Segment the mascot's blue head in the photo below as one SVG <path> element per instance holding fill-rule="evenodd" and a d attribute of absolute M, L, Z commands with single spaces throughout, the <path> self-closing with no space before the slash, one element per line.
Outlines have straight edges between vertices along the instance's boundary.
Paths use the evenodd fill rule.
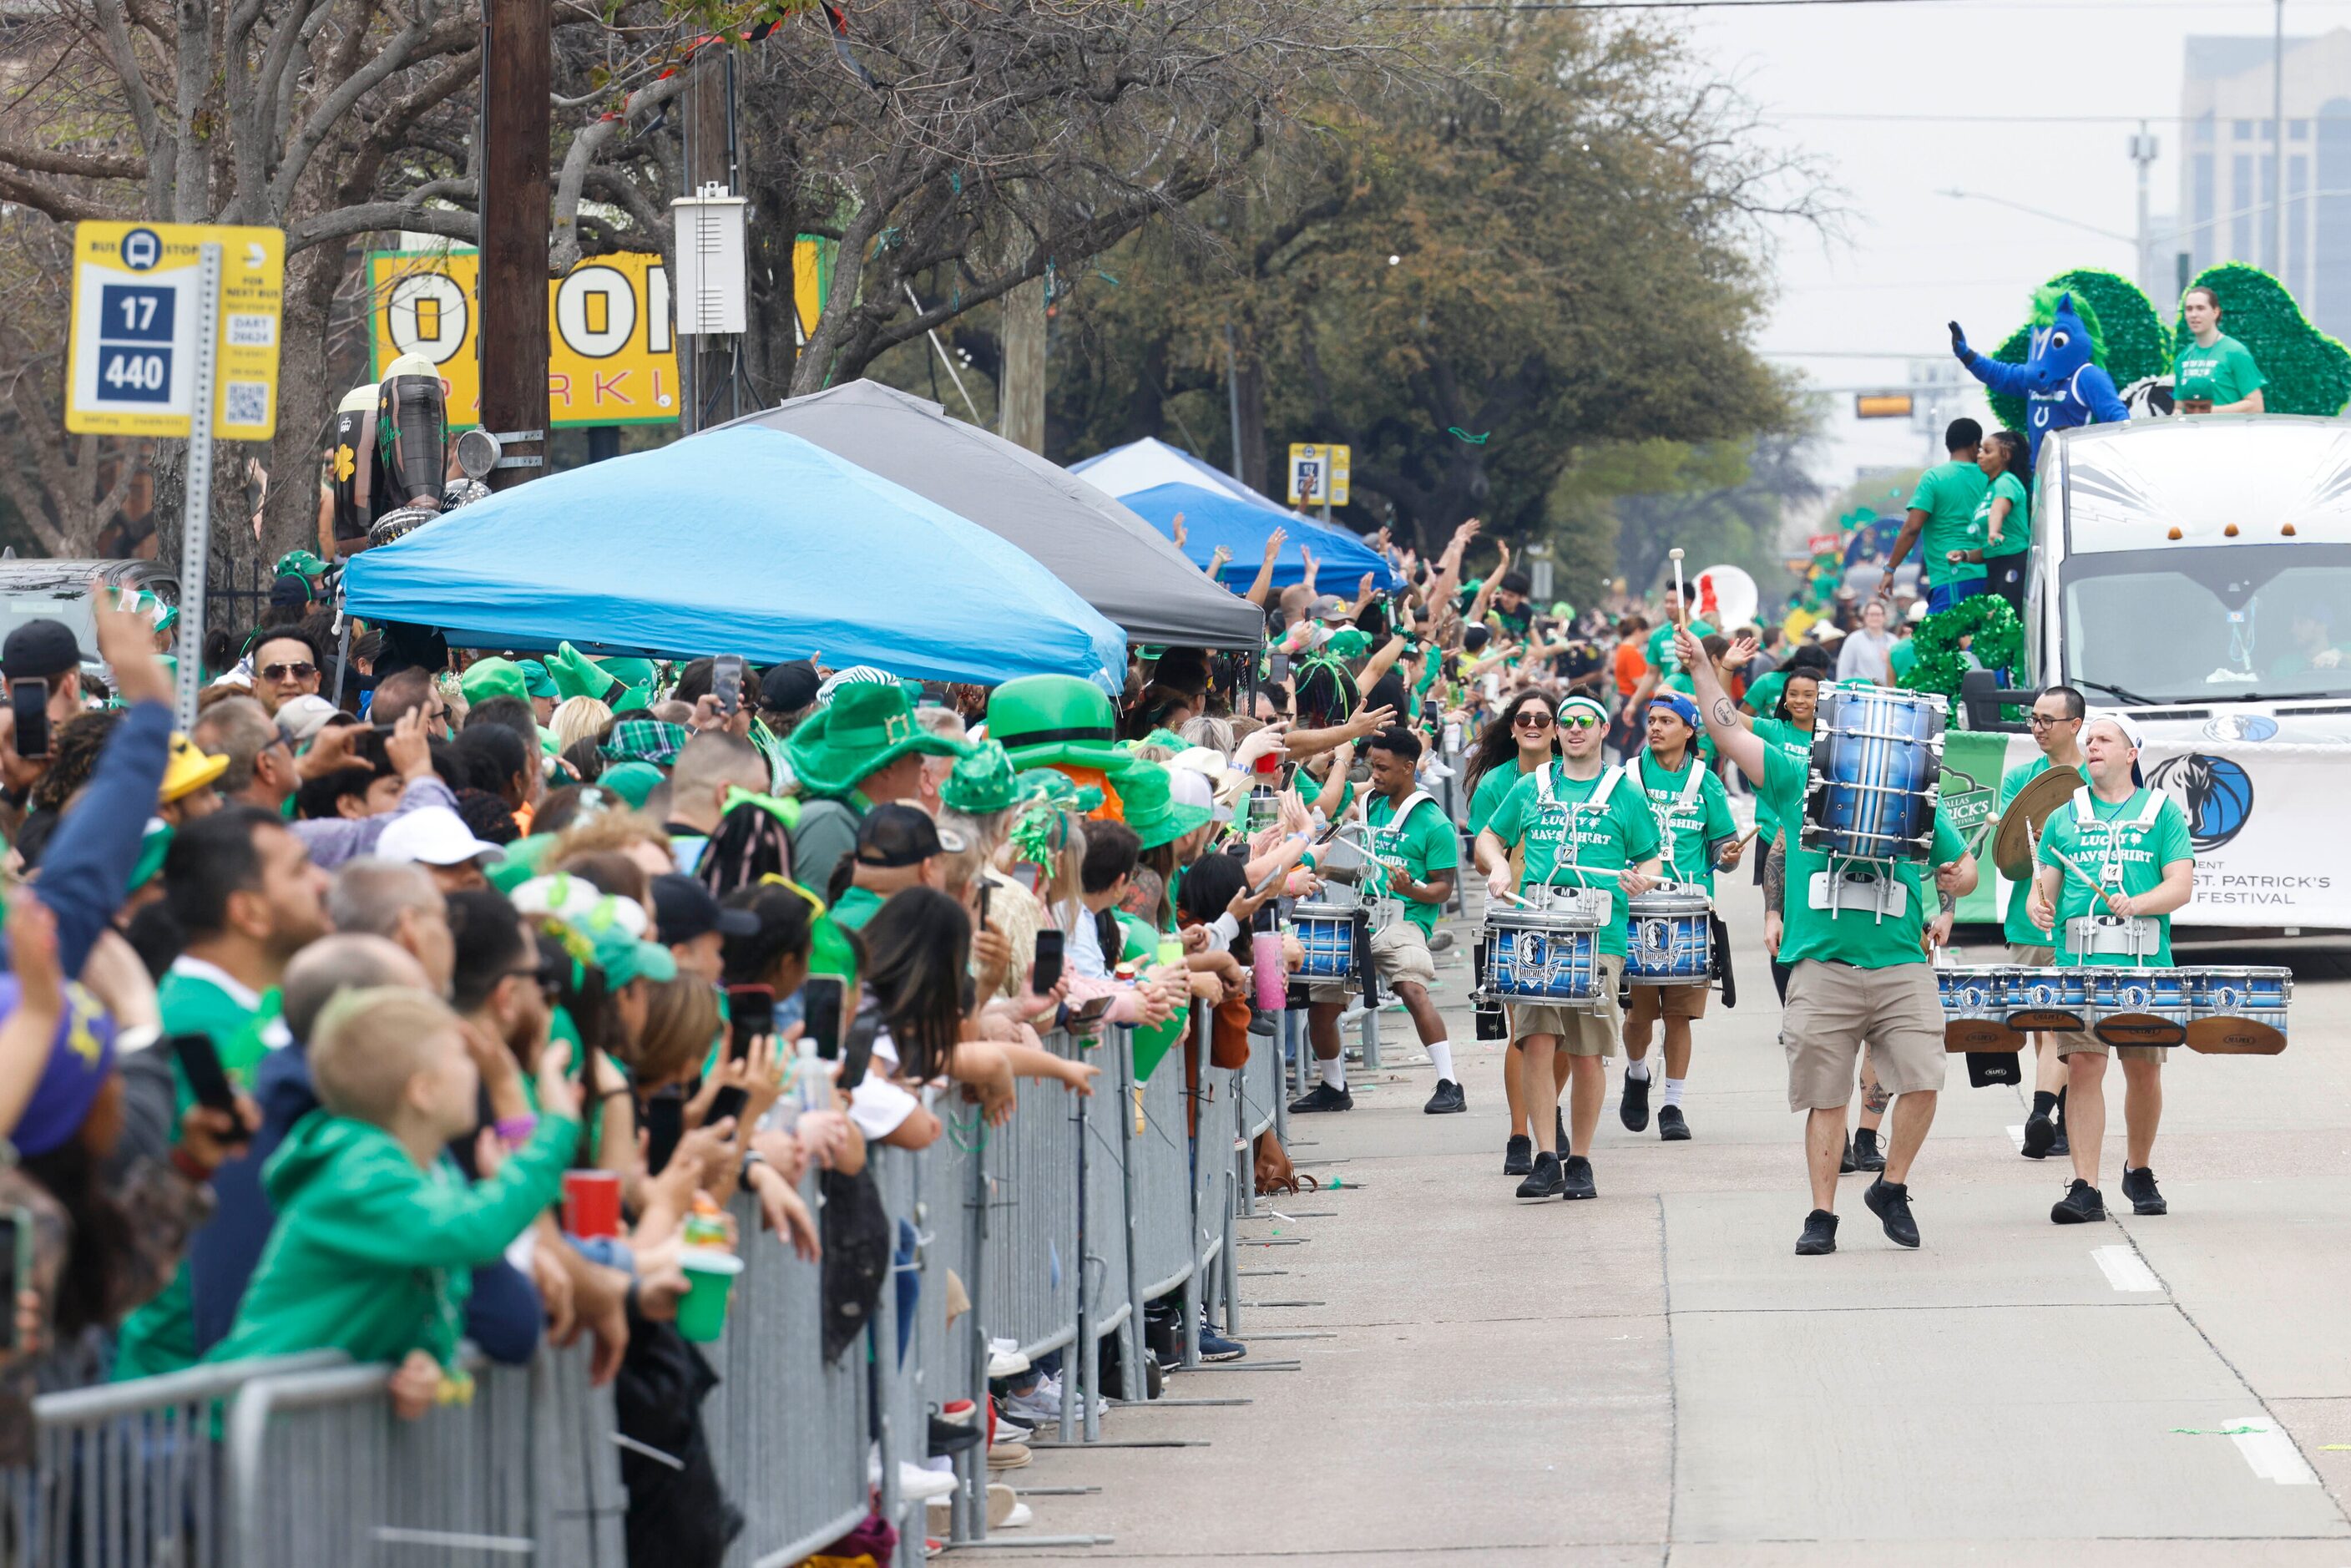
<path fill-rule="evenodd" d="M 2053 394 L 2064 391 L 2081 369 L 2094 361 L 2093 334 L 2074 308 L 2070 291 L 2058 297 L 2047 324 L 2034 329 L 2031 334 L 2029 354 L 2024 367 L 2033 393 Z"/>

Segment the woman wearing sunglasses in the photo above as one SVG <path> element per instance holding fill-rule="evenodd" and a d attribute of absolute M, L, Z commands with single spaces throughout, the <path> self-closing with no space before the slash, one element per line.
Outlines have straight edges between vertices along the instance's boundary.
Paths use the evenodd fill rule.
<path fill-rule="evenodd" d="M 1560 754 L 1556 704 L 1544 691 L 1530 688 L 1513 695 L 1480 735 L 1466 766 L 1465 787 L 1471 796 L 1467 826 L 1476 844 L 1484 830 L 1519 781 Z M 1521 1094 L 1517 1053 L 1506 1051 L 1503 1062 L 1509 1120 L 1504 1175 L 1527 1176 L 1532 1168 L 1532 1138 L 1538 1129 L 1531 1123 Z M 1562 1061 L 1552 1097 L 1554 1103 L 1566 1081 L 1566 1066 Z M 1490 873 L 1493 868 L 1479 859 L 1479 870 Z"/>

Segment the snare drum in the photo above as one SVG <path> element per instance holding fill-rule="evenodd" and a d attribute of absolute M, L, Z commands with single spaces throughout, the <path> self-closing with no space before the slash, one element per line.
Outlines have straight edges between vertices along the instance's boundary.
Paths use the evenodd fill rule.
<path fill-rule="evenodd" d="M 1485 935 L 1485 960 L 1476 1000 L 1486 1001 L 1591 1009 L 1602 1006 L 1597 981 L 1597 936 L 1601 923 L 1586 906 L 1561 909 L 1513 909 L 1489 907 Z"/>
<path fill-rule="evenodd" d="M 1294 928 L 1303 952 L 1303 962 L 1295 977 L 1305 982 L 1346 985 L 1355 978 L 1356 937 L 1355 929 L 1359 909 L 1355 906 L 1301 902 L 1294 907 Z"/>
<path fill-rule="evenodd" d="M 1943 1012 L 1946 1045 L 1949 1051 L 2011 1051 L 2022 1049 L 2022 1038 L 2008 1021 L 2006 968 L 1989 967 L 1947 967 L 1935 969 Z"/>
<path fill-rule="evenodd" d="M 2293 976 L 2285 967 L 2201 967 L 2181 971 L 2187 977 L 2190 1016 L 2187 1030 L 2187 1045 L 2199 1052 L 2220 1054 L 2276 1054 L 2286 1047 Z"/>
<path fill-rule="evenodd" d="M 1632 985 L 1680 986 L 1709 984 L 1712 972 L 1711 904 L 1700 888 L 1687 884 L 1668 883 L 1629 900 L 1625 978 Z"/>
<path fill-rule="evenodd" d="M 1870 687 L 1823 690 L 1817 716 L 1800 843 L 1805 849 L 1860 858 L 1919 862 L 1927 859 L 1932 841 L 1944 724 L 1943 700 L 1925 694 Z"/>
<path fill-rule="evenodd" d="M 2009 1027 L 2028 1031 L 2080 1031 L 2087 1027 L 2088 990 L 2087 971 L 2079 968 L 2032 967 L 2009 967 L 2001 970 Z"/>
<path fill-rule="evenodd" d="M 2109 1046 L 2171 1047 L 2183 1043 L 2190 1016 L 2185 976 L 2176 968 L 2098 967 L 2086 969 L 2090 986 L 2088 1019 L 2091 1033 Z"/>

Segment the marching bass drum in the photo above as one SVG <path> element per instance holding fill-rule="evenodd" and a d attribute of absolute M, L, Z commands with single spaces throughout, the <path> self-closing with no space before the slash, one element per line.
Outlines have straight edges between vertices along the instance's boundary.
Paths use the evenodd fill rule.
<path fill-rule="evenodd" d="M 1840 856 L 1882 861 L 1924 862 L 1932 847 L 1945 709 L 1940 697 L 1879 687 L 1825 689 L 1821 695 L 1799 842 L 1805 849 Z"/>

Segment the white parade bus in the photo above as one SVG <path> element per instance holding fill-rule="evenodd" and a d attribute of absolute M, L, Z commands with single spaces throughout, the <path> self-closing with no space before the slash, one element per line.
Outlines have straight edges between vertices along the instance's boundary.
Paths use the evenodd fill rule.
<path fill-rule="evenodd" d="M 2144 771 L 2185 808 L 2197 855 L 2196 895 L 2179 924 L 2234 935 L 2351 930 L 2351 423 L 2308 416 L 2211 415 L 2147 419 L 2064 432 L 2044 442 L 2037 485 L 2026 625 L 2029 685 L 2072 684 L 2094 706 L 2126 710 L 2145 729 Z M 2017 735 L 2008 746 L 2011 764 L 2034 755 L 2030 737 Z"/>

